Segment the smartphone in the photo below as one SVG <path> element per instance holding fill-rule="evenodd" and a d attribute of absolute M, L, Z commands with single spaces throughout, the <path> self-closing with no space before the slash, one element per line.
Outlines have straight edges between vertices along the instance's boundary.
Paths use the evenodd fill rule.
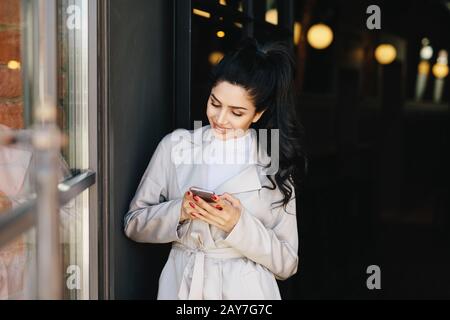
<path fill-rule="evenodd" d="M 216 194 L 212 191 L 211 191 L 197 187 L 190 187 L 189 191 L 190 190 L 193 194 L 194 195 L 196 195 L 204 200 L 204 201 L 209 202 L 214 202 L 214 200 L 212 198 L 213 194 L 214 195 Z"/>

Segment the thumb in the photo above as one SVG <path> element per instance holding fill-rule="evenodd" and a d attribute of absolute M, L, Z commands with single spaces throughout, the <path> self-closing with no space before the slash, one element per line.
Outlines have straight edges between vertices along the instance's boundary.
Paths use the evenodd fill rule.
<path fill-rule="evenodd" d="M 228 193 L 224 193 L 224 194 L 219 197 L 228 201 L 235 207 L 239 207 L 240 205 L 240 200 L 232 196 Z"/>

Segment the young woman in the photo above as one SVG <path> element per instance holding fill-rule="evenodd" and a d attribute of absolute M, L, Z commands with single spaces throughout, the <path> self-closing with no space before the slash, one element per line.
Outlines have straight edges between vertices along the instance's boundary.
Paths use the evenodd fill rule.
<path fill-rule="evenodd" d="M 286 279 L 296 273 L 298 265 L 298 240 L 294 186 L 306 167 L 306 159 L 299 142 L 301 132 L 295 120 L 293 84 L 294 64 L 287 48 L 279 44 L 271 44 L 261 47 L 252 39 L 247 39 L 236 49 L 226 55 L 214 69 L 211 90 L 206 110 L 209 125 L 190 131 L 176 130 L 161 140 L 143 177 L 125 219 L 125 234 L 136 242 L 159 243 L 172 243 L 172 249 L 159 280 L 158 299 L 281 299 L 276 280 Z M 253 129 L 268 129 L 267 135 L 272 151 L 271 158 L 267 154 L 268 149 L 259 147 L 261 140 Z M 211 202 L 190 193 L 192 185 L 214 191 Z M 279 139 L 271 140 L 272 133 Z"/>

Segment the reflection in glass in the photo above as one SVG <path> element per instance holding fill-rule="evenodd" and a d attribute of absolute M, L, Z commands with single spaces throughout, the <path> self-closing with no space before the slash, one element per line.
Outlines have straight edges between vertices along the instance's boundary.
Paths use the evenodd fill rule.
<path fill-rule="evenodd" d="M 0 248 L 0 300 L 16 300 L 31 299 L 35 298 L 36 276 L 36 244 L 35 229 L 31 230 L 17 237 L 17 238 Z"/>

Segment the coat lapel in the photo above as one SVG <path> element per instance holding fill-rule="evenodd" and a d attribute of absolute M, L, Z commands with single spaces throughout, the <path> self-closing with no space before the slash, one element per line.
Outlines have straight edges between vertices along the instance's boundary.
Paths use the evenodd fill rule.
<path fill-rule="evenodd" d="M 258 171 L 256 165 L 253 164 L 248 167 L 236 175 L 227 180 L 220 185 L 214 190 L 216 194 L 222 194 L 226 192 L 234 194 L 239 193 L 257 190 L 261 189 L 261 184 Z"/>

